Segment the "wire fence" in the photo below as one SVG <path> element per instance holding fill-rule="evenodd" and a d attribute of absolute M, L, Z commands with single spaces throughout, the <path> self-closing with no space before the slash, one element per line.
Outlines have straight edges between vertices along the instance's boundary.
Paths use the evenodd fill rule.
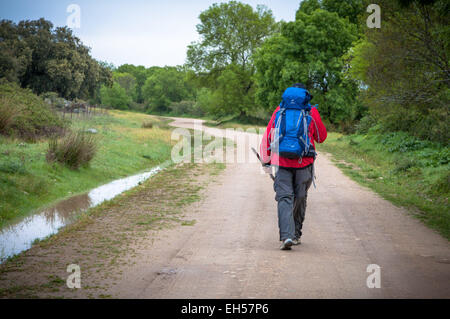
<path fill-rule="evenodd" d="M 93 105 L 82 103 L 73 103 L 67 107 L 63 107 L 62 110 L 59 110 L 61 115 L 63 119 L 86 118 L 90 118 L 94 116 L 103 115 L 108 115 L 108 108 L 97 106 L 99 105 Z"/>

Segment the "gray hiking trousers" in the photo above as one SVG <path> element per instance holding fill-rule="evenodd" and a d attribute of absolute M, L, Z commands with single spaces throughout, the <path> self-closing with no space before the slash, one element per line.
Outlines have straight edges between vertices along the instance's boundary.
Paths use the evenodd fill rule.
<path fill-rule="evenodd" d="M 313 177 L 313 165 L 302 169 L 288 168 L 279 167 L 274 183 L 274 189 L 276 193 L 275 199 L 278 204 L 278 220 L 280 236 L 280 240 L 283 241 L 288 238 L 292 239 L 299 238 L 302 234 L 302 227 L 305 216 L 307 196 L 308 189 L 311 185 Z"/>

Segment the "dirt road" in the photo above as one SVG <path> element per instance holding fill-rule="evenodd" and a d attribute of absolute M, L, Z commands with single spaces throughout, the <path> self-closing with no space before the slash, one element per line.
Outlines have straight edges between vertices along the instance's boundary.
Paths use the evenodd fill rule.
<path fill-rule="evenodd" d="M 342 174 L 331 162 L 326 154 L 320 154 L 316 164 L 317 188 L 310 190 L 302 245 L 294 247 L 292 251 L 279 251 L 276 207 L 272 182 L 267 175 L 262 174 L 257 163 L 229 164 L 219 178 L 219 182 L 211 185 L 202 201 L 189 207 L 198 222 L 192 227 L 179 227 L 166 230 L 145 251 L 140 251 L 135 264 L 123 270 L 122 280 L 109 291 L 113 296 L 141 298 L 419 298 L 450 298 L 450 247 L 448 241 L 411 216 L 403 209 L 396 207 Z M 381 266 L 381 288 L 367 288 L 366 281 L 368 276 L 367 267 L 370 263 Z M 179 127 L 193 127 L 193 120 L 179 119 L 172 124 Z M 211 134 L 217 134 L 218 130 L 204 127 Z"/>

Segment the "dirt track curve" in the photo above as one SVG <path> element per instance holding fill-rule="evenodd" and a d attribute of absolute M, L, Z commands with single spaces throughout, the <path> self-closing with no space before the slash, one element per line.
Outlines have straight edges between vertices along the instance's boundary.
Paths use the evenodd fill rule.
<path fill-rule="evenodd" d="M 316 163 L 317 187 L 310 190 L 302 245 L 294 247 L 292 251 L 279 251 L 276 207 L 272 182 L 267 175 L 261 174 L 258 163 L 228 164 L 225 170 L 206 192 L 206 198 L 191 207 L 197 222 L 193 227 L 179 227 L 167 230 L 145 251 L 140 255 L 138 262 L 124 273 L 121 281 L 111 291 L 115 296 L 131 298 L 450 298 L 450 247 L 448 241 L 411 216 L 403 209 L 397 207 L 343 175 L 331 162 L 326 154 L 320 154 Z M 381 288 L 367 288 L 366 281 L 368 276 L 367 267 L 370 263 L 381 266 Z M 171 125 L 188 128 L 193 126 L 193 120 L 177 119 Z M 203 127 L 209 133 L 215 135 L 219 130 Z"/>

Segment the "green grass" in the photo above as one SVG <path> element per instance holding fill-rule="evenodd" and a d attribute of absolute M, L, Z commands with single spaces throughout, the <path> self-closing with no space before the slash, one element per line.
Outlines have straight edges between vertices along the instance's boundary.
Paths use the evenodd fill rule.
<path fill-rule="evenodd" d="M 450 240 L 450 211 L 448 205 L 450 178 L 449 162 L 450 158 L 449 148 L 434 143 L 417 140 L 403 133 L 388 133 L 383 135 L 371 133 L 364 135 L 344 135 L 337 133 L 329 133 L 327 140 L 319 146 L 319 151 L 324 151 L 332 154 L 338 166 L 346 175 L 377 192 L 384 198 L 397 205 L 407 207 L 417 217 L 430 227 L 437 230 L 446 238 Z"/>
<path fill-rule="evenodd" d="M 28 143 L 21 140 L 0 136 L 0 199 L 0 227 L 12 219 L 26 215 L 35 209 L 48 205 L 58 200 L 83 192 L 112 180 L 132 174 L 155 166 L 169 159 L 172 147 L 171 132 L 167 125 L 168 120 L 162 120 L 152 116 L 138 113 L 115 111 L 111 111 L 109 115 L 96 116 L 89 119 L 73 119 L 71 127 L 75 129 L 83 129 L 94 128 L 98 130 L 97 138 L 99 142 L 98 151 L 88 167 L 84 167 L 74 170 L 60 164 L 50 164 L 45 159 L 48 146 L 48 140 L 41 140 L 35 143 Z M 142 128 L 142 122 L 154 122 L 153 129 Z"/>

